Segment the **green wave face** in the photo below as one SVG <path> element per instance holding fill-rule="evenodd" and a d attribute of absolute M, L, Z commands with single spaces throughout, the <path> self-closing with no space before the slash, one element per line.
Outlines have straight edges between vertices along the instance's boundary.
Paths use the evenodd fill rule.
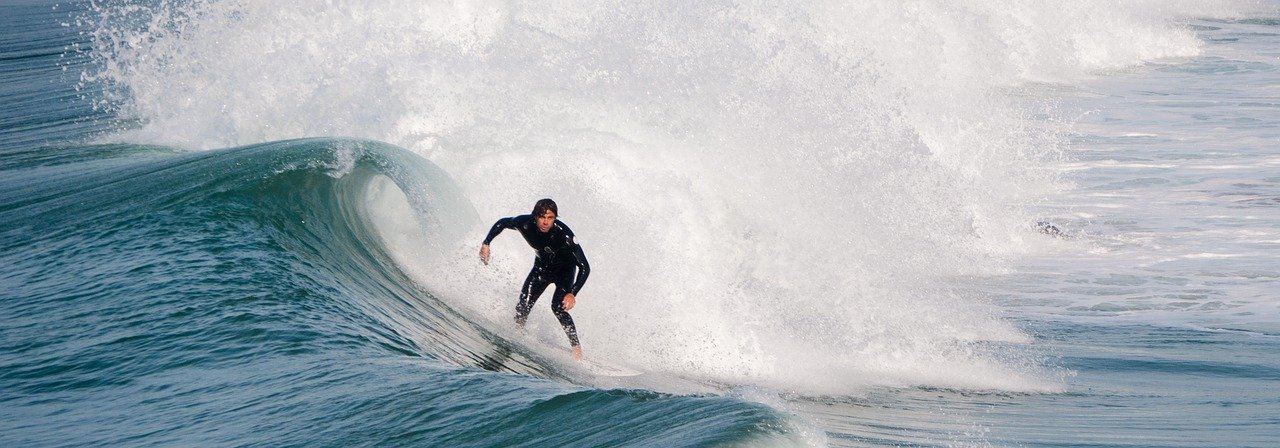
<path fill-rule="evenodd" d="M 56 289 L 35 281 L 16 285 L 15 296 L 74 296 L 85 290 L 109 291 L 119 287 L 139 288 L 143 298 L 164 302 L 176 292 L 202 287 L 214 302 L 241 294 L 257 299 L 288 302 L 290 297 L 324 296 L 319 302 L 282 305 L 335 314 L 314 320 L 363 322 L 360 334 L 382 334 L 377 343 L 397 350 L 419 353 L 465 365 L 551 375 L 541 364 L 518 358 L 501 339 L 472 323 L 404 275 L 388 254 L 388 248 L 371 221 L 370 195 L 391 190 L 415 219 L 426 253 L 456 244 L 460 235 L 478 225 L 475 211 L 446 173 L 427 161 L 394 146 L 372 141 L 341 139 L 303 139 L 197 153 L 181 153 L 153 147 L 115 145 L 86 148 L 84 157 L 49 165 L 36 160 L 15 168 L 0 203 L 7 243 L 6 254 L 38 253 L 33 257 L 10 259 L 17 272 L 60 278 L 56 273 L 81 264 L 102 267 Z M 323 343 L 334 334 L 321 333 L 306 343 Z M 58 179 L 51 182 L 33 182 L 37 178 Z"/>

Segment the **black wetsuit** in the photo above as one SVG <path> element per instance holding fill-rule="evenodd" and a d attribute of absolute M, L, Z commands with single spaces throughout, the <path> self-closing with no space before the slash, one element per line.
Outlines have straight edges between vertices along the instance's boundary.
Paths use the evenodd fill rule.
<path fill-rule="evenodd" d="M 534 304 L 550 283 L 556 285 L 551 306 L 553 312 L 565 331 L 573 347 L 579 344 L 576 328 L 570 315 L 563 307 L 564 296 L 570 292 L 576 296 L 585 283 L 590 271 L 588 262 L 581 248 L 574 240 L 574 233 L 564 224 L 556 219 L 549 231 L 544 233 L 539 230 L 535 219 L 531 214 L 499 219 L 494 225 L 483 242 L 486 246 L 505 229 L 517 229 L 537 254 L 533 267 L 523 285 L 515 319 L 518 324 L 523 325 Z"/>

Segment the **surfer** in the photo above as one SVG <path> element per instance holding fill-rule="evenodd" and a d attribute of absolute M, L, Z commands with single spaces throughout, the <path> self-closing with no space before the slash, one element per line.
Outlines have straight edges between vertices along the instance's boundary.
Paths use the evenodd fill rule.
<path fill-rule="evenodd" d="M 499 219 L 492 227 L 480 248 L 479 257 L 486 266 L 490 258 L 490 242 L 505 229 L 517 229 L 536 253 L 534 264 L 523 285 L 515 317 L 516 323 L 523 326 L 535 302 L 550 284 L 556 285 L 551 305 L 551 309 L 569 338 L 572 356 L 578 360 L 582 360 L 582 352 L 574 323 L 568 311 L 574 307 L 577 293 L 581 290 L 590 272 L 589 264 L 581 248 L 574 239 L 574 235 L 567 225 L 556 219 L 558 215 L 557 205 L 550 199 L 541 199 L 535 205 L 531 214 Z"/>

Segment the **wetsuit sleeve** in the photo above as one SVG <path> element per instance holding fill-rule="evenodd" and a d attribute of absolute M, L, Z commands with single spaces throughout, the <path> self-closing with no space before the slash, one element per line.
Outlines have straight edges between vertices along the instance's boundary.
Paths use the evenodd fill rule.
<path fill-rule="evenodd" d="M 489 245 L 494 238 L 500 234 L 503 230 L 516 227 L 516 217 L 506 217 L 498 220 L 491 228 L 488 234 L 484 240 L 483 245 Z"/>
<path fill-rule="evenodd" d="M 575 281 L 570 291 L 576 296 L 584 285 L 590 273 L 590 265 L 580 245 L 577 244 L 570 234 L 569 241 L 572 248 L 577 268 L 577 273 Z"/>

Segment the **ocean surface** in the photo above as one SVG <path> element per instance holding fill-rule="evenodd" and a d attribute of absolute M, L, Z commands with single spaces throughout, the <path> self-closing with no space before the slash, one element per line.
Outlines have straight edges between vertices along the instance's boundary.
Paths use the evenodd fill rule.
<path fill-rule="evenodd" d="M 1280 438 L 1280 2 L 1110 1 L 624 2 L 202 1 L 6 1 L 0 8 L 0 446 L 997 446 L 1270 447 Z M 510 320 L 532 253 L 511 231 L 495 240 L 491 265 L 478 262 L 477 247 L 494 219 L 524 213 L 542 197 L 555 198 L 591 262 L 592 273 L 573 311 L 588 359 L 639 374 L 614 377 L 573 361 L 544 296 L 522 330 Z"/>

